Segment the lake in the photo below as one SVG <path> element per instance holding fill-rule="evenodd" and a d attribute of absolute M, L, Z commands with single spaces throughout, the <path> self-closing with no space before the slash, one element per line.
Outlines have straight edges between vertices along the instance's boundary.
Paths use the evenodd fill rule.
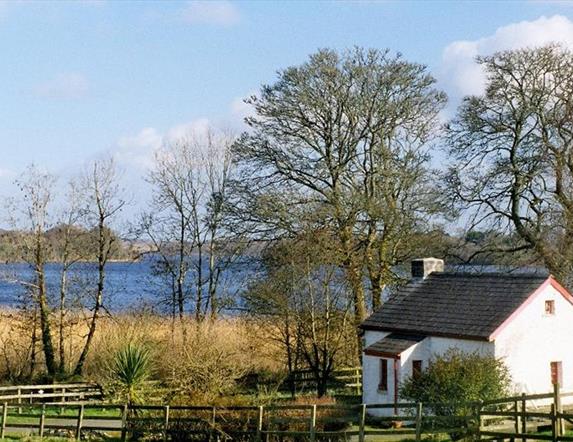
<path fill-rule="evenodd" d="M 105 304 L 108 309 L 118 311 L 133 309 L 150 308 L 165 312 L 170 311 L 164 299 L 169 298 L 168 286 L 163 278 L 154 274 L 152 266 L 154 261 L 149 259 L 136 262 L 109 262 L 106 268 L 105 292 L 106 296 Z M 0 264 L 0 305 L 9 306 L 17 306 L 26 296 L 27 291 L 24 285 L 16 281 L 33 281 L 33 272 L 29 265 L 22 263 L 11 263 L 9 264 Z M 87 307 L 94 302 L 86 299 L 93 295 L 96 286 L 97 270 L 97 263 L 81 263 L 75 264 L 69 275 L 70 298 L 74 298 L 73 305 L 79 306 L 82 299 Z M 239 301 L 239 293 L 254 272 L 254 263 L 241 262 L 235 264 L 223 273 L 220 279 L 220 288 L 223 295 L 233 301 Z M 53 299 L 59 296 L 59 281 L 61 268 L 61 264 L 49 263 L 46 267 L 46 276 L 48 292 Z M 188 295 L 194 294 L 192 289 Z"/>
<path fill-rule="evenodd" d="M 121 311 L 146 308 L 166 313 L 171 310 L 166 301 L 170 296 L 168 284 L 163 278 L 153 273 L 153 258 L 137 262 L 110 262 L 106 270 L 105 291 L 105 307 L 112 311 Z M 227 312 L 231 312 L 234 307 L 240 306 L 240 293 L 258 272 L 258 267 L 255 259 L 243 257 L 231 267 L 224 272 L 220 278 L 220 295 L 226 298 L 228 306 Z M 0 305 L 15 306 L 27 296 L 25 286 L 13 280 L 32 281 L 33 273 L 29 266 L 23 262 L 13 264 L 0 264 Z M 74 302 L 71 306 L 92 305 L 93 301 L 86 299 L 92 296 L 96 286 L 97 268 L 96 263 L 77 263 L 69 274 L 71 298 L 79 298 L 79 302 Z M 476 265 L 456 266 L 446 266 L 446 271 L 487 273 L 496 272 L 518 272 L 547 274 L 546 269 L 530 267 L 517 269 L 508 267 L 487 265 L 483 266 Z M 48 291 L 55 300 L 58 295 L 61 265 L 50 262 L 46 267 Z M 397 272 L 408 278 L 409 270 L 408 266 L 396 268 Z M 188 294 L 190 298 L 194 298 L 194 287 Z M 204 275 L 208 274 L 205 262 Z"/>

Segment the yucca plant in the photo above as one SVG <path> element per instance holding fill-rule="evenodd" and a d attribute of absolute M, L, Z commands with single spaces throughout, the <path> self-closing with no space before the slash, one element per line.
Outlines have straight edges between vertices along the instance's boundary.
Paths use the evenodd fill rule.
<path fill-rule="evenodd" d="M 130 405 L 138 401 L 138 394 L 142 389 L 146 380 L 150 377 L 152 371 L 150 354 L 148 349 L 144 346 L 140 344 L 129 343 L 118 351 L 113 358 L 111 369 L 113 380 L 119 384 L 120 389 Z"/>

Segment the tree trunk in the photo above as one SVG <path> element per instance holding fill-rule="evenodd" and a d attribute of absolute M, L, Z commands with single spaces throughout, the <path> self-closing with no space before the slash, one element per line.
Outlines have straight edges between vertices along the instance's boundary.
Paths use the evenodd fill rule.
<path fill-rule="evenodd" d="M 317 395 L 319 398 L 324 397 L 327 393 L 327 388 L 328 378 L 324 376 L 320 376 L 317 380 Z"/>
<path fill-rule="evenodd" d="M 288 313 L 285 319 L 285 328 L 284 341 L 287 359 L 288 380 L 289 388 L 293 400 L 296 396 L 296 381 L 294 378 L 295 363 L 293 355 L 293 339 L 291 336 L 290 327 L 290 323 Z"/>
<path fill-rule="evenodd" d="M 87 337 L 84 346 L 77 363 L 74 371 L 74 375 L 81 376 L 83 372 L 84 365 L 91 346 L 92 341 L 96 331 L 100 310 L 103 302 L 103 298 L 105 278 L 105 265 L 107 261 L 106 241 L 105 236 L 105 219 L 100 217 L 98 228 L 98 279 L 96 299 Z"/>
<path fill-rule="evenodd" d="M 354 322 L 358 327 L 366 317 L 366 305 L 364 295 L 364 285 L 362 279 L 362 273 L 361 266 L 357 263 L 357 259 L 352 252 L 348 252 L 348 245 L 345 251 L 345 257 L 342 263 L 349 284 L 352 291 L 352 299 L 354 306 Z"/>
<path fill-rule="evenodd" d="M 65 331 L 64 333 L 65 325 L 65 308 L 66 296 L 67 274 L 67 267 L 65 263 L 61 273 L 60 284 L 60 297 L 59 332 L 59 366 L 58 370 L 60 375 L 64 375 L 66 370 L 65 359 Z"/>
<path fill-rule="evenodd" d="M 186 337 L 186 331 L 184 323 L 184 311 L 185 295 L 184 290 L 186 273 L 185 260 L 185 245 L 186 241 L 185 232 L 185 218 L 183 213 L 181 212 L 179 229 L 179 242 L 178 247 L 179 256 L 177 280 L 177 302 L 179 318 L 183 329 L 183 336 Z"/>
<path fill-rule="evenodd" d="M 37 355 L 37 341 L 38 343 L 37 334 L 37 324 L 38 320 L 37 305 L 34 308 L 32 328 L 31 343 L 30 369 L 30 373 L 29 378 L 33 378 L 36 369 Z"/>
<path fill-rule="evenodd" d="M 199 242 L 198 247 L 198 255 L 197 260 L 198 260 L 196 268 L 197 269 L 196 284 L 196 294 L 195 307 L 196 311 L 195 314 L 195 318 L 198 323 L 202 322 L 204 316 L 202 312 L 203 306 L 203 274 L 202 270 L 203 264 L 203 253 L 202 246 Z"/>
<path fill-rule="evenodd" d="M 386 281 L 390 280 L 390 271 L 388 267 L 388 264 L 375 261 L 371 261 L 367 255 L 368 265 L 367 263 L 368 272 L 368 276 L 370 283 L 372 300 L 371 303 L 372 311 L 376 311 L 381 307 L 383 302 L 382 299 L 383 292 L 386 285 Z"/>
<path fill-rule="evenodd" d="M 210 317 L 212 321 L 217 320 L 218 310 L 218 304 L 216 296 L 217 294 L 217 282 L 218 276 L 216 273 L 215 251 L 215 247 L 213 244 L 213 238 L 211 238 L 211 241 L 209 253 L 209 273 L 208 300 L 210 304 Z"/>
<path fill-rule="evenodd" d="M 38 304 L 40 312 L 40 325 L 43 349 L 47 371 L 50 378 L 54 378 L 56 374 L 57 370 L 56 364 L 50 324 L 50 317 L 49 307 L 47 299 L 45 276 L 44 260 L 43 247 L 41 234 L 39 232 L 36 237 L 35 265 L 38 293 Z"/>
<path fill-rule="evenodd" d="M 365 320 L 366 316 L 365 298 L 364 291 L 362 265 L 358 261 L 352 242 L 352 235 L 349 228 L 345 228 L 341 233 L 341 240 L 343 248 L 343 257 L 342 265 L 352 292 L 352 298 L 354 309 L 354 323 L 355 327 L 358 353 L 361 358 L 362 350 L 362 335 L 359 326 Z"/>

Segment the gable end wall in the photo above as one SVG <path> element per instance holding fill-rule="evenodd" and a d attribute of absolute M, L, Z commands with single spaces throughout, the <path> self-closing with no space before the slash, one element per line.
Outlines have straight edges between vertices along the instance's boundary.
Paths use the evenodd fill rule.
<path fill-rule="evenodd" d="M 573 305 L 567 300 L 551 285 L 547 285 L 534 299 L 519 312 L 497 335 L 495 339 L 495 356 L 504 360 L 511 372 L 516 393 L 546 393 L 552 391 L 550 368 L 550 361 L 562 361 L 563 377 L 562 390 L 573 391 Z M 553 300 L 555 304 L 555 315 L 545 315 L 545 300 Z"/>

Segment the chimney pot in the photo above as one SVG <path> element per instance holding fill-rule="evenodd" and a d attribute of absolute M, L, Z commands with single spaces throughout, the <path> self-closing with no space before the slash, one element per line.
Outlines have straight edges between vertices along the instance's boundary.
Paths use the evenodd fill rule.
<path fill-rule="evenodd" d="M 430 257 L 429 258 L 415 259 L 411 261 L 411 270 L 412 278 L 420 278 L 425 279 L 429 275 L 434 272 L 444 272 L 444 260 Z"/>

